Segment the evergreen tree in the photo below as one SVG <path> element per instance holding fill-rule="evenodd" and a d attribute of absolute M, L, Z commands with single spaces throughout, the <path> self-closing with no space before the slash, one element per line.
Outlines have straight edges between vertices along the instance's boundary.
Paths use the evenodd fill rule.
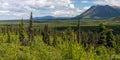
<path fill-rule="evenodd" d="M 115 37 L 116 38 L 115 42 L 116 40 L 116 45 L 115 49 L 117 54 L 119 54 L 120 52 L 120 35 L 117 34 Z"/>
<path fill-rule="evenodd" d="M 102 22 L 99 26 L 99 33 L 105 31 L 106 28 L 104 24 Z"/>
<path fill-rule="evenodd" d="M 78 20 L 77 31 L 77 42 L 80 43 L 81 43 L 81 41 L 80 34 L 81 36 L 80 31 L 80 20 Z"/>
<path fill-rule="evenodd" d="M 49 34 L 48 25 L 45 25 L 44 30 L 42 33 L 43 39 L 43 40 L 46 44 L 50 45 L 50 38 Z"/>
<path fill-rule="evenodd" d="M 100 35 L 98 42 L 98 44 L 102 45 L 106 45 L 106 32 L 101 32 Z"/>
<path fill-rule="evenodd" d="M 89 31 L 88 34 L 88 39 L 87 43 L 90 45 L 94 46 L 95 42 L 94 36 L 95 37 L 93 32 Z"/>
<path fill-rule="evenodd" d="M 106 34 L 107 35 L 106 40 L 106 44 L 109 48 L 110 47 L 114 48 L 115 46 L 115 40 L 114 36 L 112 32 L 112 29 L 109 29 Z"/>
<path fill-rule="evenodd" d="M 7 27 L 7 43 L 11 43 L 11 38 L 10 34 L 11 34 L 9 30 L 9 24 Z"/>
<path fill-rule="evenodd" d="M 99 31 L 99 36 L 98 45 L 106 45 L 106 26 L 105 28 L 104 24 L 100 24 L 99 28 L 100 26 Z"/>
<path fill-rule="evenodd" d="M 74 32 L 70 26 L 67 31 L 68 40 L 71 42 L 74 42 L 74 33 L 72 32 Z"/>
<path fill-rule="evenodd" d="M 114 36 L 112 32 L 112 29 L 108 29 L 103 25 L 105 24 L 100 24 L 100 30 L 99 31 L 100 37 L 98 41 L 99 46 L 100 45 L 103 45 L 109 47 L 115 47 L 115 40 Z"/>
<path fill-rule="evenodd" d="M 52 45 L 55 47 L 57 44 L 57 33 L 55 29 L 54 31 L 53 37 L 53 41 Z"/>
<path fill-rule="evenodd" d="M 25 38 L 25 34 L 23 33 L 25 33 L 24 22 L 22 18 L 19 28 L 19 38 L 20 42 L 23 42 Z"/>
<path fill-rule="evenodd" d="M 64 32 L 62 32 L 62 37 L 63 43 L 66 39 L 66 33 Z"/>
<path fill-rule="evenodd" d="M 10 43 L 11 41 L 10 32 L 8 30 L 7 37 L 7 42 Z"/>
<path fill-rule="evenodd" d="M 29 34 L 28 32 L 29 40 L 30 42 L 34 42 L 35 45 L 34 35 L 34 31 L 33 24 L 33 19 L 32 12 L 31 12 L 29 24 L 29 29 L 28 27 L 29 32 L 28 30 Z"/>

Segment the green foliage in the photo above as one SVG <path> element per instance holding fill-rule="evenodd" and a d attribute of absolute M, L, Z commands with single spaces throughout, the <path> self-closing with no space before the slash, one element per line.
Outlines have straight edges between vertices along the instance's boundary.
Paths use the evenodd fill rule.
<path fill-rule="evenodd" d="M 106 36 L 107 34 L 106 40 L 107 44 L 105 44 L 109 47 L 113 47 L 114 49 L 115 45 L 116 45 L 114 36 L 111 29 L 107 31 Z"/>
<path fill-rule="evenodd" d="M 57 38 L 57 33 L 54 29 L 53 37 L 53 41 L 52 44 L 55 48 L 56 47 L 58 43 Z"/>
<path fill-rule="evenodd" d="M 99 33 L 98 31 L 91 31 L 87 32 L 81 29 L 80 25 L 80 21 L 78 21 L 78 25 L 76 30 L 74 30 L 71 26 L 67 26 L 68 29 L 66 30 L 59 30 L 55 29 L 49 24 L 34 24 L 34 27 L 33 24 L 32 12 L 31 15 L 29 24 L 24 24 L 23 20 L 20 21 L 22 22 L 18 25 L 19 24 L 13 25 L 0 25 L 0 60 L 119 60 L 120 58 L 120 37 L 118 33 L 118 35 L 114 35 L 112 30 L 107 28 L 107 25 L 106 28 L 104 24 L 100 24 L 100 27 L 96 26 L 97 28 L 95 29 L 99 29 Z M 19 44 L 21 43 L 28 43 L 30 42 L 31 44 L 34 43 L 35 43 L 34 47 L 33 45 L 29 45 L 23 46 Z M 42 34 L 41 35 L 41 30 L 43 30 Z M 94 29 L 93 27 L 92 29 Z"/>
<path fill-rule="evenodd" d="M 67 31 L 67 35 L 68 41 L 72 42 L 71 43 L 75 42 L 74 39 L 74 32 L 70 26 Z"/>
<path fill-rule="evenodd" d="M 101 32 L 105 31 L 106 28 L 104 24 L 102 22 L 99 26 L 99 32 Z"/>
<path fill-rule="evenodd" d="M 106 32 L 101 32 L 100 34 L 100 38 L 98 42 L 99 45 L 106 45 Z"/>
<path fill-rule="evenodd" d="M 96 51 L 96 57 L 94 57 L 98 60 L 110 60 L 115 58 L 114 54 L 115 56 L 115 52 L 114 49 L 108 48 L 107 48 L 104 46 L 100 46 L 96 48 L 98 49 L 94 50 Z"/>
<path fill-rule="evenodd" d="M 24 22 L 22 18 L 19 28 L 19 36 L 20 34 L 19 38 L 20 42 L 23 42 L 25 38 L 25 31 Z"/>
<path fill-rule="evenodd" d="M 99 34 L 100 32 L 100 37 L 98 43 L 98 44 L 103 45 L 105 46 L 114 48 L 116 44 L 115 43 L 115 39 L 113 34 L 112 29 L 108 29 L 102 24 L 100 24 L 100 29 Z"/>
<path fill-rule="evenodd" d="M 105 47 L 106 43 L 106 27 L 102 24 L 100 24 L 99 33 L 100 36 L 99 37 L 98 44 L 100 45 L 104 45 Z"/>
<path fill-rule="evenodd" d="M 115 43 L 116 41 L 116 45 L 115 49 L 117 54 L 119 54 L 120 52 L 120 35 L 116 35 L 115 37 L 116 39 Z"/>
<path fill-rule="evenodd" d="M 8 30 L 7 35 L 7 43 L 11 43 L 11 35 L 9 34 L 11 34 Z"/>
<path fill-rule="evenodd" d="M 80 43 L 81 43 L 81 41 L 80 34 L 81 36 L 80 31 L 80 20 L 78 20 L 77 31 L 77 42 Z"/>
<path fill-rule="evenodd" d="M 31 43 L 32 45 L 32 42 L 35 46 L 34 34 L 34 29 L 33 24 L 33 20 L 32 11 L 31 13 L 29 23 L 28 32 L 28 36 L 29 40 Z"/>
<path fill-rule="evenodd" d="M 49 34 L 48 25 L 45 25 L 44 30 L 42 33 L 43 39 L 42 39 L 46 44 L 50 45 L 50 38 Z"/>

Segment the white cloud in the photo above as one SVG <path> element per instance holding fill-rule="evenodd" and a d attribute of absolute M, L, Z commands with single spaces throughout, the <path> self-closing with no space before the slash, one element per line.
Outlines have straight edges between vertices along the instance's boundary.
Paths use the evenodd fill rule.
<path fill-rule="evenodd" d="M 0 13 L 8 13 L 10 11 L 0 11 Z"/>
<path fill-rule="evenodd" d="M 55 6 L 53 5 L 51 5 L 50 8 L 55 8 Z"/>
<path fill-rule="evenodd" d="M 74 5 L 71 1 L 72 0 L 0 0 L 0 6 L 1 10 L 0 8 L 0 14 L 1 12 L 6 14 L 3 14 L 8 16 L 9 15 L 18 17 L 19 15 L 19 17 L 22 16 L 20 17 L 24 16 L 28 17 L 28 16 L 31 11 L 35 14 L 33 15 L 37 15 L 37 16 L 39 15 L 37 14 L 42 15 L 44 14 L 40 14 L 38 13 L 40 12 L 45 13 L 46 16 L 47 15 L 50 13 L 51 12 L 56 11 L 57 13 L 57 11 L 62 9 L 64 13 L 61 13 L 62 16 L 62 14 L 67 15 L 71 13 L 75 15 L 75 13 L 73 13 L 77 10 Z M 71 11 L 68 10 L 66 11 L 66 9 L 71 9 L 69 10 Z M 70 10 L 73 9 L 75 11 L 73 11 Z M 69 11 L 68 13 L 67 11 L 68 11 Z M 48 14 L 46 14 L 46 13 L 48 13 Z"/>
<path fill-rule="evenodd" d="M 80 15 L 83 11 L 79 9 L 73 9 L 69 10 L 58 10 L 54 12 L 51 13 L 55 16 L 68 17 L 72 17 L 78 15 Z"/>
<path fill-rule="evenodd" d="M 19 17 L 24 17 L 22 16 L 27 14 L 24 13 L 14 13 L 11 15 Z"/>
<path fill-rule="evenodd" d="M 86 0 L 82 1 L 80 2 L 82 3 L 88 3 L 88 1 Z"/>
<path fill-rule="evenodd" d="M 99 5 L 103 4 L 101 5 L 107 5 L 116 6 L 120 6 L 120 0 L 96 0 L 92 3 L 97 4 L 101 4 Z"/>
<path fill-rule="evenodd" d="M 74 9 L 75 8 L 74 4 L 70 4 L 69 7 Z"/>
<path fill-rule="evenodd" d="M 90 8 L 92 6 L 86 6 L 82 9 L 86 10 Z"/>

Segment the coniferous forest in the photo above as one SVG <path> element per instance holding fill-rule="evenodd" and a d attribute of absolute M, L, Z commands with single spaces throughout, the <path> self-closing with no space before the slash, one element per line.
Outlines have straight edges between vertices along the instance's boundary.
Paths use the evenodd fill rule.
<path fill-rule="evenodd" d="M 75 26 L 67 26 L 66 29 L 62 30 L 58 30 L 60 29 L 56 26 L 57 27 L 50 27 L 50 24 L 44 24 L 41 26 L 42 24 L 35 24 L 35 22 L 33 19 L 32 13 L 31 12 L 29 22 L 25 22 L 24 19 L 20 19 L 22 20 L 19 22 L 19 24 L 14 25 L 10 24 L 2 25 L 0 27 L 0 60 L 120 60 L 120 33 L 115 33 L 115 29 L 110 28 L 103 23 L 101 23 L 97 26 L 96 30 L 92 31 L 93 30 L 84 31 L 81 27 L 80 19 L 78 19 Z"/>

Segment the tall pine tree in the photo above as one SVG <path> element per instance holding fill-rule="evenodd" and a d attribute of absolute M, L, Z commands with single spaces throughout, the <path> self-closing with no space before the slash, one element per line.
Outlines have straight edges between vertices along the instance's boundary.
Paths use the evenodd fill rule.
<path fill-rule="evenodd" d="M 23 42 L 25 38 L 25 33 L 24 22 L 22 18 L 20 25 L 19 23 L 19 38 L 20 42 Z"/>
<path fill-rule="evenodd" d="M 57 32 L 54 28 L 53 36 L 53 40 L 52 44 L 54 47 L 57 46 Z"/>
<path fill-rule="evenodd" d="M 80 31 L 80 20 L 78 20 L 77 31 L 77 42 L 80 43 L 81 43 L 81 41 L 80 34 L 81 36 Z"/>
<path fill-rule="evenodd" d="M 106 43 L 107 47 L 111 47 L 114 48 L 116 44 L 115 43 L 115 39 L 113 34 L 112 29 L 108 29 L 107 33 L 105 34 L 107 35 L 106 39 Z"/>
<path fill-rule="evenodd" d="M 100 28 L 99 32 L 100 36 L 98 42 L 99 45 L 104 45 L 105 46 L 114 48 L 116 44 L 115 43 L 115 39 L 113 34 L 112 29 L 109 29 L 104 26 L 104 24 L 100 24 Z"/>
<path fill-rule="evenodd" d="M 33 19 L 32 12 L 31 12 L 29 24 L 28 31 L 29 41 L 34 43 L 35 45 L 34 34 L 34 30 L 33 23 Z"/>
<path fill-rule="evenodd" d="M 7 43 L 11 43 L 11 33 L 9 29 L 10 29 L 10 26 L 8 24 L 7 29 Z"/>
<path fill-rule="evenodd" d="M 42 33 L 43 38 L 43 42 L 44 42 L 49 45 L 50 45 L 50 38 L 49 34 L 48 25 L 45 25 L 44 30 Z"/>
<path fill-rule="evenodd" d="M 105 28 L 104 24 L 100 24 L 99 27 L 99 36 L 98 45 L 106 45 L 106 26 Z"/>

